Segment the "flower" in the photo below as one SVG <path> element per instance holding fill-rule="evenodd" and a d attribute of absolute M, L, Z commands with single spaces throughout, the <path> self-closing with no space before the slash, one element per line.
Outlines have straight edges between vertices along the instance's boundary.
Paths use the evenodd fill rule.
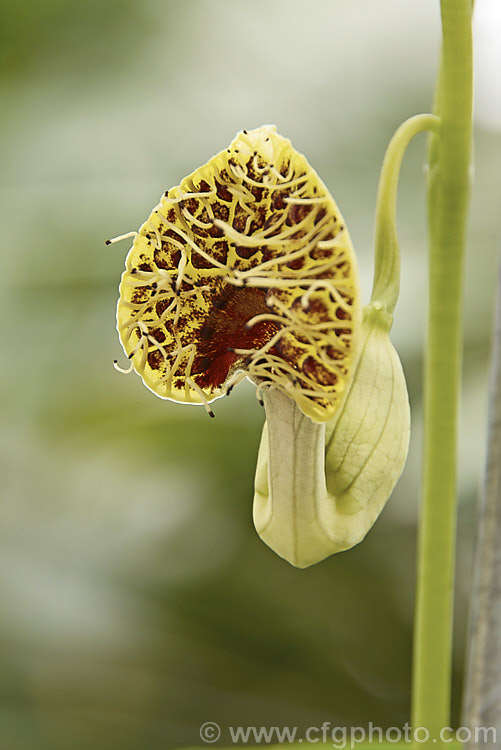
<path fill-rule="evenodd" d="M 305 159 L 271 125 L 239 133 L 230 146 L 167 192 L 135 236 L 121 281 L 116 324 L 125 353 L 147 387 L 159 397 L 179 402 L 203 404 L 212 417 L 211 401 L 224 395 L 246 375 L 256 384 L 259 392 L 272 385 L 295 401 L 303 413 L 318 423 L 328 420 L 334 414 L 351 376 L 361 321 L 356 260 L 342 216 L 324 184 Z"/>
<path fill-rule="evenodd" d="M 296 567 L 306 567 L 359 542 L 373 525 L 400 475 L 407 455 L 410 421 L 406 384 L 398 356 L 388 336 L 398 294 L 399 256 L 394 220 L 398 167 L 406 141 L 419 124 L 412 123 L 392 142 L 382 175 L 376 236 L 375 284 L 371 303 L 361 311 L 356 260 L 342 216 L 324 184 L 305 159 L 271 125 L 239 133 L 230 146 L 167 192 L 134 237 L 121 282 L 117 313 L 117 331 L 132 366 L 157 396 L 179 402 L 204 405 L 212 417 L 211 402 L 227 393 L 245 376 L 253 381 L 267 411 L 256 472 L 253 518 L 260 537 L 276 552 Z"/>

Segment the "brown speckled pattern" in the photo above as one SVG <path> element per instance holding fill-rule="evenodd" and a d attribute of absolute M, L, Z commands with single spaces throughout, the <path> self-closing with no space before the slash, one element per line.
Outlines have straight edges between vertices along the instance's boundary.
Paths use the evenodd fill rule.
<path fill-rule="evenodd" d="M 352 365 L 360 315 L 356 261 L 342 217 L 328 191 L 303 157 L 270 126 L 239 134 L 230 146 L 165 194 L 136 235 L 122 277 L 117 314 L 118 329 L 125 352 L 148 387 L 161 397 L 183 402 L 203 403 L 223 395 L 242 369 L 256 384 L 275 383 L 297 401 L 301 409 L 318 422 L 329 418 L 342 393 Z"/>

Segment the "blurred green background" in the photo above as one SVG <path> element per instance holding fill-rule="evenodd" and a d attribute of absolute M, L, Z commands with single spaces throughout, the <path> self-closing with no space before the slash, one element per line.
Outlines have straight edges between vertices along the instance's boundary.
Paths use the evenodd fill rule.
<path fill-rule="evenodd" d="M 390 136 L 404 118 L 431 107 L 440 33 L 438 1 L 360 0 L 270 1 L 51 0 L 2 0 L 0 158 L 2 357 L 0 553 L 0 747 L 15 750 L 150 750 L 198 744 L 200 723 L 210 720 L 220 723 L 228 744 L 227 726 L 246 725 L 401 725 L 408 719 L 417 514 L 421 447 L 421 376 L 426 296 L 425 139 L 412 143 L 404 165 L 399 196 L 399 229 L 403 255 L 403 280 L 393 339 L 402 356 L 412 400 L 413 436 L 407 468 L 386 510 L 361 546 L 300 572 L 274 555 L 255 535 L 251 518 L 254 468 L 263 415 L 249 383 L 216 404 L 216 420 L 209 420 L 203 410 L 159 401 L 134 375 L 122 376 L 112 368 L 114 357 L 124 362 L 114 323 L 117 287 L 129 243 L 104 247 L 104 239 L 139 227 L 164 191 L 228 144 L 238 130 L 273 122 L 318 171 L 343 211 L 358 253 L 365 300 L 371 286 L 373 214 L 379 168 Z M 476 128 L 476 173 L 466 277 L 466 349 L 462 420 L 454 693 L 454 719 L 458 720 L 476 496 L 483 466 L 488 352 L 500 225 L 501 160 L 499 122 L 489 116 L 489 95 Z"/>

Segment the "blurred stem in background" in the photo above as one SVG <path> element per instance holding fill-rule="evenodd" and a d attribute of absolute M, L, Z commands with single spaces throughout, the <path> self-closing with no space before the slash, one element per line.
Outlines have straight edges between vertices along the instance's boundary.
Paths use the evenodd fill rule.
<path fill-rule="evenodd" d="M 436 747 L 432 739 L 438 737 L 441 729 L 450 725 L 452 629 L 457 494 L 456 477 L 458 410 L 462 355 L 463 267 L 470 188 L 470 167 L 472 132 L 472 0 L 441 0 L 441 10 L 443 43 L 434 112 L 441 118 L 440 135 L 432 134 L 430 141 L 428 210 L 429 214 L 429 306 L 424 389 L 425 393 L 423 491 L 419 532 L 417 586 L 413 667 L 412 725 L 428 727 L 430 740 L 419 747 Z"/>
<path fill-rule="evenodd" d="M 497 738 L 501 737 L 501 694 L 500 687 L 501 663 L 501 590 L 499 584 L 501 577 L 501 548 L 498 543 L 501 535 L 501 264 L 498 279 L 497 311 L 491 371 L 486 476 L 479 509 L 474 582 L 472 598 L 471 630 L 464 697 L 464 713 L 462 723 L 471 729 L 478 726 L 495 727 Z M 480 744 L 472 740 L 467 745 L 469 750 L 477 748 Z M 496 748 L 495 737 L 491 744 L 482 747 Z"/>

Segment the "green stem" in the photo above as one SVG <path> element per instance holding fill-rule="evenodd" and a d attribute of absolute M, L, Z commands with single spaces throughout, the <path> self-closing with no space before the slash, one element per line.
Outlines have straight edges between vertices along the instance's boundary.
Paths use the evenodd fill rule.
<path fill-rule="evenodd" d="M 388 145 L 381 170 L 376 206 L 375 235 L 375 260 L 373 290 L 370 301 L 382 303 L 386 312 L 392 314 L 398 299 L 400 283 L 400 255 L 396 227 L 396 207 L 398 182 L 402 158 L 411 139 L 420 132 L 427 130 L 438 132 L 439 118 L 428 113 L 411 117 L 398 128 Z"/>
<path fill-rule="evenodd" d="M 427 727 L 432 738 L 438 736 L 439 729 L 450 724 L 451 657 L 456 515 L 456 465 L 457 419 L 462 349 L 462 276 L 470 182 L 469 177 L 472 131 L 472 79 L 471 0 L 441 0 L 443 39 L 439 88 L 435 101 L 441 121 L 440 135 L 431 135 L 429 185 L 429 223 L 430 245 L 428 335 L 425 369 L 425 415 L 423 495 L 419 535 L 412 708 L 412 725 Z M 431 740 L 425 746 L 434 747 Z"/>

